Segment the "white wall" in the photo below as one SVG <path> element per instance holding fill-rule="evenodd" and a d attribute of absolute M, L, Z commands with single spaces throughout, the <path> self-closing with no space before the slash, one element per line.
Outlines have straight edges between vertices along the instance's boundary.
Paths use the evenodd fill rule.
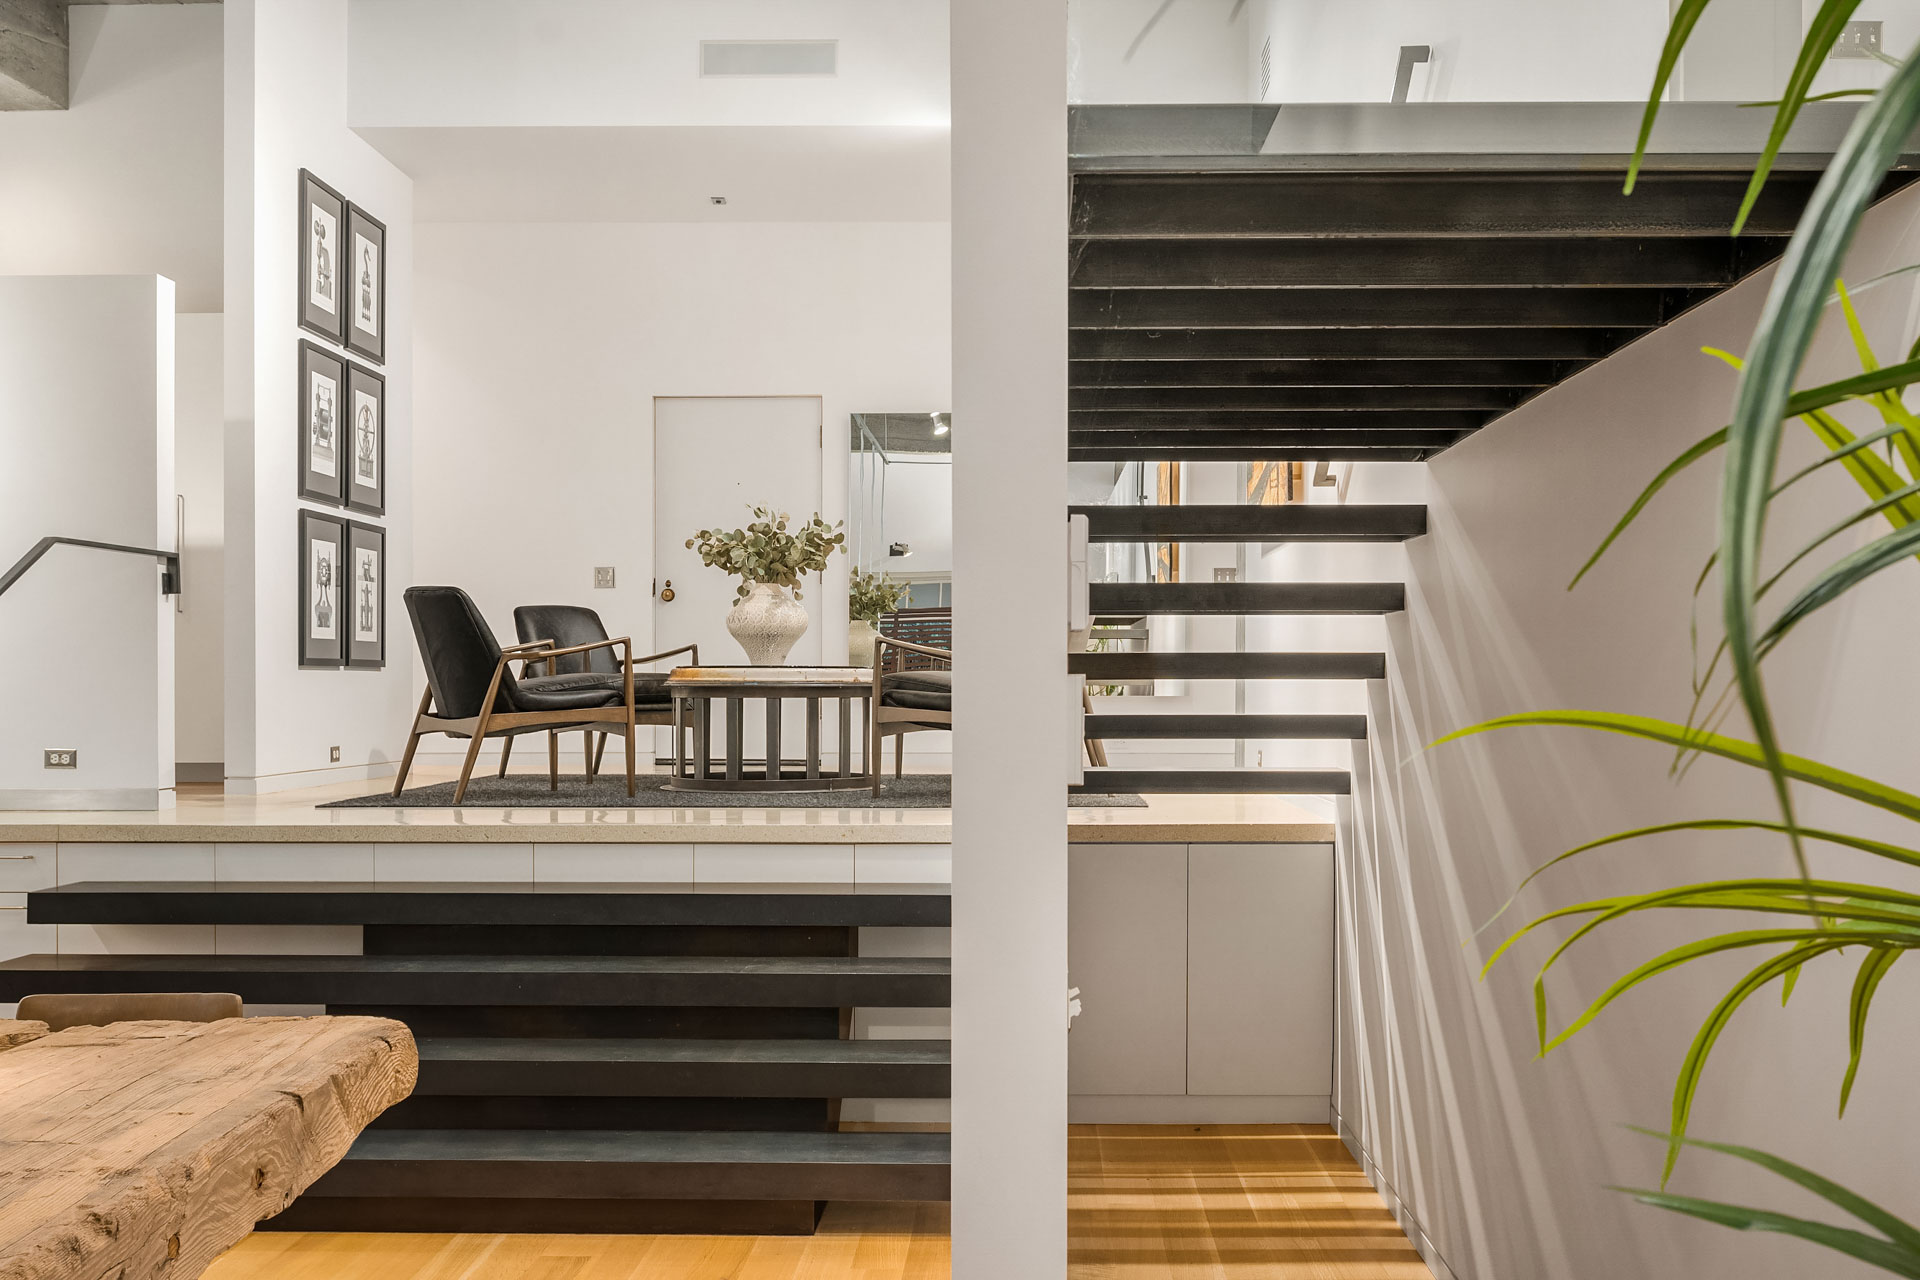
<path fill-rule="evenodd" d="M 894 573 L 895 577 L 950 574 L 953 563 L 953 492 L 951 463 L 944 459 L 939 462 L 894 461 L 886 466 L 881 569 Z M 913 554 L 905 559 L 885 559 L 885 544 L 906 541 Z"/>
<path fill-rule="evenodd" d="M 174 760 L 182 764 L 213 765 L 224 761 L 224 501 L 223 316 L 181 314 L 176 323 L 175 429 L 175 483 L 184 511 L 183 574 L 187 590 L 177 602 L 175 663 L 176 721 Z M 171 547 L 173 511 L 166 512 Z"/>
<path fill-rule="evenodd" d="M 652 635 L 652 401 L 655 396 L 818 394 L 823 397 L 825 512 L 830 521 L 846 517 L 849 414 L 881 406 L 950 404 L 949 233 L 946 224 L 421 224 L 418 229 L 418 453 L 416 582 L 457 584 L 469 591 L 499 635 L 513 635 L 513 606 L 563 600 L 594 606 L 617 634 Z M 824 653 L 845 648 L 845 618 L 835 611 L 821 634 Z M 845 599 L 846 557 L 836 557 L 823 598 Z M 618 569 L 616 589 L 594 590 L 592 570 L 602 564 Z M 714 441 L 711 465 L 728 466 L 728 441 Z"/>
<path fill-rule="evenodd" d="M 172 283 L 156 276 L 0 277 L 0 516 L 0 567 L 8 566 L 43 536 L 56 535 L 153 548 L 173 546 L 174 294 Z M 91 549 L 55 547 L 0 599 L 0 651 L 10 654 L 4 730 L 0 732 L 0 808 L 152 809 L 171 801 L 173 780 L 173 608 L 160 593 L 157 561 Z M 70 773 L 43 770 L 44 748 L 77 748 L 80 766 Z"/>
<path fill-rule="evenodd" d="M 1577 592 L 1564 584 L 1653 471 L 1727 419 L 1735 379 L 1699 347 L 1745 348 L 1767 283 L 1757 279 L 1648 337 L 1444 454 L 1429 466 L 1431 535 L 1409 544 L 1409 610 L 1389 620 L 1389 678 L 1373 690 L 1373 737 L 1357 760 L 1356 791 L 1342 823 L 1341 1058 L 1336 1104 L 1346 1131 L 1460 1278 L 1530 1280 L 1537 1276 L 1776 1279 L 1870 1274 L 1828 1253 L 1667 1216 L 1602 1189 L 1609 1184 L 1652 1185 L 1662 1148 L 1619 1125 L 1666 1126 L 1672 1079 L 1693 1031 L 1741 965 L 1691 968 L 1630 995 L 1546 1061 L 1535 1061 L 1530 982 L 1543 948 L 1531 946 L 1481 984 L 1474 977 L 1497 932 L 1473 937 L 1530 868 L 1602 833 L 1684 817 L 1772 817 L 1772 801 L 1753 771 L 1703 761 L 1676 787 L 1661 748 L 1577 731 L 1514 731 L 1427 751 L 1435 737 L 1488 716 L 1534 708 L 1588 707 L 1683 719 L 1689 698 L 1688 604 L 1694 577 L 1715 542 L 1719 457 L 1672 484 Z M 1804 974 L 1788 1009 L 1763 992 L 1724 1035 L 1705 1076 L 1692 1130 L 1699 1137 L 1753 1144 L 1807 1164 L 1904 1213 L 1920 1193 L 1911 1144 L 1920 1116 L 1910 1070 L 1920 1039 L 1909 1017 L 1920 973 L 1895 971 L 1881 992 L 1848 1118 L 1833 1116 L 1846 1053 L 1844 1010 L 1852 964 L 1824 960 Z M 1913 790 L 1920 782 L 1910 729 L 1920 696 L 1903 676 L 1920 601 L 1920 572 L 1902 563 L 1801 629 L 1766 668 L 1787 748 Z M 1652 842 L 1578 860 L 1524 892 L 1508 920 L 1589 897 L 1739 873 L 1791 874 L 1781 842 L 1717 835 Z M 1701 930 L 1697 920 L 1625 927 L 1578 950 L 1549 993 L 1556 1026 L 1630 965 Z M 1906 193 L 1871 213 L 1846 275 L 1861 280 L 1920 254 L 1920 194 Z M 1733 1162 L 1698 1153 L 1683 1157 L 1674 1190 L 1801 1211 L 1807 1204 Z M 1861 500 L 1839 475 L 1778 518 L 1767 540 L 1779 557 Z M 1905 350 L 1915 331 L 1910 276 L 1866 294 L 1862 308 L 1882 350 Z M 1831 324 L 1799 379 L 1809 386 L 1859 369 L 1841 331 Z M 1862 810 L 1808 797 L 1803 821 L 1900 838 Z M 1888 877 L 1887 867 L 1821 857 L 1815 870 L 1843 877 Z M 1784 468 L 1819 454 L 1796 427 Z M 1353 501 L 1380 499 L 1366 475 L 1356 472 Z M 1711 591 L 1702 626 L 1715 635 Z"/>
<path fill-rule="evenodd" d="M 1073 0 L 1069 7 L 1069 101 L 1077 103 L 1217 103 L 1250 101 L 1257 97 L 1257 80 L 1250 82 L 1248 5 L 1237 0 L 1183 0 L 1168 6 L 1161 0 Z"/>
<path fill-rule="evenodd" d="M 226 755 L 229 792 L 247 793 L 392 772 L 415 699 L 411 636 L 398 591 L 412 577 L 413 215 L 411 181 L 346 127 L 348 0 L 230 0 L 226 3 L 227 139 L 226 280 Z M 307 168 L 386 224 L 386 514 L 372 521 L 387 529 L 387 664 L 385 670 L 302 670 L 297 664 L 295 425 L 299 329 L 295 326 L 297 174 Z M 329 764 L 329 747 L 341 748 L 340 764 Z"/>
<path fill-rule="evenodd" d="M 72 97 L 69 110 L 0 112 L 0 274 L 162 274 L 175 282 L 177 307 L 186 313 L 221 310 L 222 7 L 216 4 L 82 5 L 70 9 Z"/>
<path fill-rule="evenodd" d="M 692 6 L 677 0 L 546 0 L 534 6 L 514 0 L 352 0 L 352 119 L 355 126 L 720 125 L 944 125 L 948 117 L 947 5 L 941 0 L 710 0 Z M 838 74 L 815 78 L 700 77 L 698 42 L 705 40 L 839 40 Z"/>

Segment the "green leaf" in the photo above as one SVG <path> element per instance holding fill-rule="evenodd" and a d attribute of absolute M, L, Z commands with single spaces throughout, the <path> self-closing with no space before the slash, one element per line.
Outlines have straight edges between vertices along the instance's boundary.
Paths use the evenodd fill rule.
<path fill-rule="evenodd" d="M 1666 466 L 1640 494 L 1568 584 L 1567 590 L 1572 591 L 1660 490 L 1677 475 L 1694 462 L 1724 445 L 1727 438 L 1727 428 L 1722 428 L 1692 446 Z"/>
<path fill-rule="evenodd" d="M 1796 1237 L 1857 1259 L 1899 1276 L 1920 1277 L 1920 1253 L 1858 1231 L 1777 1213 L 1656 1191 L 1613 1187 L 1642 1203 L 1738 1230 L 1766 1231 Z"/>
<path fill-rule="evenodd" d="M 1430 745 L 1435 747 L 1475 734 L 1511 727 L 1574 727 L 1619 733 L 1692 749 L 1753 766 L 1765 767 L 1767 762 L 1759 745 L 1703 730 L 1691 730 L 1668 721 L 1617 713 L 1577 710 L 1548 710 L 1497 717 L 1450 733 Z M 1920 796 L 1800 756 L 1780 755 L 1780 766 L 1784 775 L 1920 822 Z M 1789 820 L 1780 827 L 1791 835 L 1798 825 Z"/>
<path fill-rule="evenodd" d="M 1751 1148 L 1688 1138 L 1685 1145 L 1741 1159 L 1774 1173 L 1809 1191 L 1884 1234 L 1892 1242 L 1920 1254 L 1920 1230 L 1874 1203 L 1818 1174 L 1785 1159 Z M 1637 1132 L 1666 1141 L 1669 1135 L 1635 1127 Z"/>
<path fill-rule="evenodd" d="M 1820 102 L 1852 97 L 1872 97 L 1877 91 L 1869 88 L 1849 88 L 1805 96 L 1800 100 L 1804 103 Z M 1741 107 L 1750 109 L 1776 107 L 1782 105 L 1784 98 L 1736 104 Z"/>
<path fill-rule="evenodd" d="M 1663 46 L 1624 186 L 1625 193 L 1632 194 L 1646 153 L 1662 99 L 1688 39 L 1710 0 L 1681 0 L 1674 10 L 1668 34 Z"/>
<path fill-rule="evenodd" d="M 1861 0 L 1825 0 L 1808 25 L 1808 31 L 1786 85 L 1766 144 L 1760 157 L 1732 229 L 1732 234 L 1739 235 L 1759 196 L 1813 83 L 1847 22 Z"/>
<path fill-rule="evenodd" d="M 1849 1061 L 1842 1084 L 1839 1106 L 1840 1115 L 1844 1115 L 1862 1057 L 1867 1016 L 1874 995 L 1885 974 L 1903 953 L 1902 948 L 1878 947 L 1870 950 L 1858 969 L 1849 1004 Z M 1916 1245 L 1920 1245 L 1920 1237 L 1916 1237 Z"/>
<path fill-rule="evenodd" d="M 1883 89 L 1857 116 L 1810 200 L 1769 291 L 1739 388 L 1729 434 L 1721 506 L 1721 556 L 1724 624 L 1734 676 L 1803 875 L 1807 864 L 1798 838 L 1786 758 L 1779 742 L 1761 673 L 1753 600 L 1760 574 L 1762 541 L 1770 489 L 1779 454 L 1782 418 L 1792 397 L 1792 384 L 1811 344 L 1830 288 L 1861 220 L 1920 117 L 1920 57 L 1895 70 Z M 1838 12 L 1838 4 L 1831 0 L 1816 18 L 1809 45 Z"/>
<path fill-rule="evenodd" d="M 1814 578 L 1783 608 L 1779 616 L 1760 634 L 1759 643 L 1764 653 L 1808 616 L 1833 601 L 1864 580 L 1911 555 L 1920 554 L 1920 522 L 1896 530 L 1843 557 Z"/>
<path fill-rule="evenodd" d="M 1677 1162 L 1689 1122 L 1691 1108 L 1707 1060 L 1718 1038 L 1734 1014 L 1749 997 L 1777 977 L 1815 957 L 1845 944 L 1831 941 L 1819 941 L 1796 946 L 1752 969 L 1717 1003 L 1697 1033 L 1682 1064 L 1674 1089 L 1669 1144 L 1660 1183 L 1664 1190 Z"/>

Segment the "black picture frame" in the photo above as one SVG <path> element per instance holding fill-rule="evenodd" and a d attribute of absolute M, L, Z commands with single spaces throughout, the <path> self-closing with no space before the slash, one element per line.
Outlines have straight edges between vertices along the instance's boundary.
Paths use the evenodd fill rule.
<path fill-rule="evenodd" d="M 340 268 L 348 230 L 348 203 L 340 193 L 304 168 L 299 172 L 299 272 L 296 296 L 299 326 L 336 344 L 345 342 L 348 315 L 342 297 Z"/>
<path fill-rule="evenodd" d="M 349 270 L 346 280 L 344 344 L 349 350 L 377 363 L 383 363 L 386 326 L 386 226 L 357 205 L 349 204 L 343 245 L 348 251 Z"/>
<path fill-rule="evenodd" d="M 344 622 L 341 609 L 342 566 L 347 544 L 347 522 L 326 513 L 304 510 L 298 512 L 297 561 L 299 613 L 298 618 L 298 661 L 302 668 L 339 668 L 344 661 Z"/>
<path fill-rule="evenodd" d="M 349 403 L 348 362 L 341 355 L 302 338 L 299 343 L 297 380 L 296 431 L 297 493 L 301 498 L 337 506 L 346 500 L 345 480 L 350 464 L 343 412 Z"/>
<path fill-rule="evenodd" d="M 386 636 L 386 578 L 385 531 L 381 527 L 358 521 L 348 521 L 346 534 L 348 592 L 343 598 L 345 607 L 342 636 L 345 647 L 345 665 L 350 668 L 381 669 L 385 666 Z"/>
<path fill-rule="evenodd" d="M 345 480 L 344 499 L 346 507 L 371 515 L 384 515 L 384 496 L 386 475 L 384 377 L 378 372 L 353 362 L 347 362 L 344 403 L 346 415 L 342 437 Z"/>

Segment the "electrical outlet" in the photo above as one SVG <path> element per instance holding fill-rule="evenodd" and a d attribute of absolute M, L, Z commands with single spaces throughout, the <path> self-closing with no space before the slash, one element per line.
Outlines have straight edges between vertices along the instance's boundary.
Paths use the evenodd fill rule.
<path fill-rule="evenodd" d="M 330 762 L 339 763 L 341 759 L 341 748 L 338 746 L 332 746 L 329 750 L 329 756 Z"/>
<path fill-rule="evenodd" d="M 77 769 L 77 749 L 46 749 L 43 753 L 44 769 Z"/>
<path fill-rule="evenodd" d="M 604 567 L 596 567 L 594 571 L 594 585 L 596 589 L 611 589 L 615 587 L 616 581 L 616 572 L 614 567 L 608 566 Z"/>
<path fill-rule="evenodd" d="M 1883 23 L 1877 20 L 1860 20 L 1845 23 L 1829 54 L 1831 60 L 1876 58 L 1881 54 Z"/>
<path fill-rule="evenodd" d="M 1214 567 L 1213 572 L 1213 581 L 1217 583 L 1231 583 L 1237 581 L 1237 569 L 1233 567 Z"/>

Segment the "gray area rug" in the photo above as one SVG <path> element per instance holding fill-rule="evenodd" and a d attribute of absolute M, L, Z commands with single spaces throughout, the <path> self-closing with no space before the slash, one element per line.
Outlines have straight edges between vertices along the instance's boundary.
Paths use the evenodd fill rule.
<path fill-rule="evenodd" d="M 882 797 L 875 801 L 868 790 L 775 793 L 681 792 L 664 790 L 665 775 L 641 775 L 636 779 L 638 794 L 628 798 L 623 774 L 603 775 L 590 783 L 582 775 L 562 775 L 558 792 L 551 790 L 543 774 L 519 773 L 501 779 L 490 776 L 472 779 L 462 807 L 591 808 L 951 808 L 951 776 L 947 774 L 910 774 L 899 780 L 887 779 Z M 383 792 L 319 805 L 322 809 L 425 808 L 453 807 L 455 783 L 445 782 L 406 789 L 397 799 Z M 1072 795 L 1065 798 L 1070 808 L 1144 808 L 1148 803 L 1138 794 Z"/>

